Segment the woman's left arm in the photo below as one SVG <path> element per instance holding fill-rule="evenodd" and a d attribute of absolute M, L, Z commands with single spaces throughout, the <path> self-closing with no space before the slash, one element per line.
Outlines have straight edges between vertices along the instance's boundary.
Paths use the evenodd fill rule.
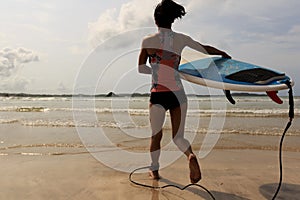
<path fill-rule="evenodd" d="M 147 50 L 143 48 L 140 53 L 138 63 L 138 71 L 139 73 L 148 74 L 152 74 L 152 70 L 151 67 L 147 66 L 146 62 L 147 64 L 148 55 Z"/>
<path fill-rule="evenodd" d="M 214 55 L 220 55 L 225 58 L 231 58 L 231 56 L 227 54 L 227 53 L 216 48 L 208 45 L 203 45 L 200 43 L 194 40 L 190 37 L 189 36 L 185 36 L 185 44 L 191 48 L 196 50 L 205 54 Z"/>
<path fill-rule="evenodd" d="M 228 58 L 231 59 L 231 56 L 230 56 L 225 52 L 218 49 L 214 47 L 206 45 L 202 45 L 206 52 L 211 55 L 220 55 L 224 58 Z"/>

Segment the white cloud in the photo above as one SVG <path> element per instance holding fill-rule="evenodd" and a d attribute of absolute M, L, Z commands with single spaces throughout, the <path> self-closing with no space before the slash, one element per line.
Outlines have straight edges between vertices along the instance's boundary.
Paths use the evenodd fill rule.
<path fill-rule="evenodd" d="M 209 44 L 228 51 L 234 58 L 256 63 L 272 67 L 283 66 L 289 66 L 284 70 L 288 73 L 294 70 L 291 68 L 298 66 L 297 56 L 300 50 L 300 15 L 299 11 L 300 7 L 300 1 L 296 0 L 264 0 L 266 1 L 255 0 L 251 1 L 247 0 L 177 0 L 177 2 L 181 4 L 186 8 L 187 14 L 182 21 L 176 22 L 174 29 L 190 35 L 197 40 L 205 44 Z M 122 5 L 120 9 L 113 9 L 107 10 L 100 15 L 97 21 L 89 23 L 89 41 L 94 47 L 111 37 L 136 28 L 140 28 L 148 26 L 155 26 L 153 19 L 153 11 L 155 7 L 160 0 L 155 1 L 151 0 L 132 0 L 127 3 Z M 117 38 L 113 42 L 119 46 L 129 44 L 136 38 L 127 36 L 127 38 Z"/>
<path fill-rule="evenodd" d="M 249 31 L 252 36 L 257 33 L 267 31 L 272 32 L 281 30 L 278 26 L 288 25 L 281 21 L 294 15 L 293 13 L 298 12 L 297 5 L 299 5 L 299 1 L 295 0 L 290 0 L 288 4 L 283 0 L 279 0 L 275 1 L 271 0 L 262 1 L 256 0 L 250 1 L 242 0 L 238 1 L 234 0 L 212 0 L 208 1 L 204 0 L 182 0 L 177 2 L 185 6 L 187 12 L 186 21 L 189 25 L 198 27 L 198 31 L 204 35 L 215 36 L 222 35 L 225 31 L 227 37 L 230 32 L 234 38 L 240 38 L 246 36 L 240 33 Z M 94 22 L 90 22 L 88 26 L 89 30 L 89 41 L 93 48 L 107 39 L 129 30 L 149 26 L 154 27 L 153 15 L 153 11 L 155 7 L 160 0 L 155 1 L 151 0 L 132 0 L 127 3 L 123 4 L 120 9 L 115 9 L 117 8 L 107 10 L 99 16 L 98 20 Z M 290 11 L 289 13 L 279 11 L 283 8 Z M 210 30 L 213 31 L 219 31 L 211 34 Z"/>
<path fill-rule="evenodd" d="M 2 50 L 0 50 L 0 72 L 1 82 L 0 86 L 2 90 L 6 90 L 8 91 L 12 90 L 17 91 L 21 91 L 25 89 L 26 87 L 31 81 L 28 77 L 27 79 L 18 76 L 18 73 L 22 67 L 26 64 L 39 61 L 39 56 L 34 52 L 30 50 L 23 48 L 12 49 L 10 48 L 5 48 Z"/>
<path fill-rule="evenodd" d="M 88 26 L 89 30 L 89 40 L 90 44 L 94 47 L 106 40 L 123 32 L 134 29 L 142 27 L 148 27 L 154 25 L 153 18 L 153 10 L 155 6 L 159 1 L 147 0 L 133 0 L 127 3 L 126 3 L 121 6 L 120 10 L 114 9 L 110 9 L 105 12 L 101 14 L 96 22 L 90 22 Z"/>
<path fill-rule="evenodd" d="M 39 59 L 38 55 L 30 50 L 29 50 L 22 48 L 14 49 L 6 48 L 0 51 L 0 76 L 5 77 L 9 77 L 13 75 L 19 68 L 20 67 L 26 63 L 34 62 L 39 61 Z"/>

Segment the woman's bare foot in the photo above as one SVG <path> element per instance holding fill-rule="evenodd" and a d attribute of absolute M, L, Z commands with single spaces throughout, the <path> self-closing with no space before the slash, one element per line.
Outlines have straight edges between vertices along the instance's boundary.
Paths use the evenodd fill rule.
<path fill-rule="evenodd" d="M 190 175 L 190 179 L 191 183 L 194 183 L 192 184 L 199 182 L 201 178 L 201 173 L 200 169 L 196 156 L 194 154 L 190 154 L 188 160 L 189 158 L 189 163 Z"/>
<path fill-rule="evenodd" d="M 154 180 L 159 180 L 160 178 L 158 171 L 158 170 L 151 171 L 150 169 L 149 173 L 149 177 Z"/>

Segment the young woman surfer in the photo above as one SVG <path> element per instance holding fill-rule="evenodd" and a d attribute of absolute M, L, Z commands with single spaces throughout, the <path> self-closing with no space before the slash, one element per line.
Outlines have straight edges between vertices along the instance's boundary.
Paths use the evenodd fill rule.
<path fill-rule="evenodd" d="M 172 129 L 172 137 L 174 142 L 177 146 L 186 156 L 188 160 L 190 172 L 190 179 L 191 183 L 197 183 L 201 178 L 201 173 L 197 158 L 193 152 L 189 141 L 184 138 L 184 131 L 187 109 L 187 99 L 179 74 L 177 70 L 180 63 L 181 55 L 182 51 L 186 46 L 203 53 L 213 55 L 221 55 L 222 57 L 231 58 L 228 54 L 213 47 L 209 46 L 203 45 L 184 34 L 172 31 L 172 25 L 175 19 L 183 17 L 186 13 L 184 7 L 171 0 L 162 0 L 155 9 L 154 14 L 155 21 L 158 28 L 158 32 L 150 36 L 145 37 L 142 42 L 142 46 L 139 57 L 138 67 L 139 73 L 152 74 L 152 84 L 149 109 L 152 134 L 150 145 L 150 153 L 152 162 L 150 169 L 150 176 L 154 179 L 159 179 L 159 160 L 161 149 L 162 130 L 165 118 L 166 111 L 169 110 L 170 114 Z M 149 58 L 150 66 L 146 65 Z"/>

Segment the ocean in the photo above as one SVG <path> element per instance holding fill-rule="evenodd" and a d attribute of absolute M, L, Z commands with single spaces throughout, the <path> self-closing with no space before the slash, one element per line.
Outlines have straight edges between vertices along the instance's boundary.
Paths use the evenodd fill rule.
<path fill-rule="evenodd" d="M 94 98 L 90 97 L 34 97 L 0 97 L 0 125 L 7 124 L 19 124 L 23 126 L 38 127 L 97 127 L 124 128 L 128 129 L 143 128 L 149 125 L 148 114 L 148 106 L 149 97 L 98 97 Z M 187 117 L 188 121 L 211 119 L 215 115 L 219 115 L 227 119 L 225 121 L 233 121 L 232 123 L 224 133 L 242 133 L 247 134 L 248 127 L 258 130 L 254 133 L 249 130 L 249 134 L 262 134 L 266 135 L 273 134 L 276 126 L 269 130 L 261 124 L 250 124 L 251 120 L 258 119 L 264 124 L 264 121 L 270 121 L 274 120 L 274 125 L 277 125 L 276 121 L 282 121 L 284 122 L 288 120 L 288 97 L 283 97 L 284 104 L 279 105 L 271 101 L 268 97 L 260 96 L 234 97 L 237 101 L 236 105 L 230 105 L 224 97 L 220 96 L 212 96 L 198 97 L 188 97 L 188 113 Z M 74 113 L 80 114 L 93 113 L 97 116 L 97 121 L 83 121 L 76 123 L 74 119 Z M 300 117 L 300 97 L 295 97 L 295 118 Z M 121 116 L 128 116 L 127 121 L 123 120 L 109 119 L 108 115 Z M 295 128 L 291 133 L 293 135 L 298 135 L 300 131 L 298 124 L 294 124 Z M 193 127 L 192 124 L 187 123 L 187 127 Z M 279 125 L 278 129 L 283 129 Z"/>
<path fill-rule="evenodd" d="M 143 156 L 148 155 L 149 138 L 151 134 L 148 106 L 149 97 L 79 97 L 49 97 L 32 96 L 28 97 L 0 97 L 0 157 L 20 155 L 25 156 L 41 156 L 74 155 L 86 152 L 86 147 L 90 151 L 108 151 L 107 156 L 112 155 L 116 147 L 136 152 L 144 152 Z M 185 135 L 198 152 L 199 151 L 207 134 L 214 137 L 212 141 L 206 140 L 206 144 L 214 143 L 210 147 L 221 149 L 254 149 L 277 150 L 280 137 L 289 119 L 288 115 L 289 107 L 287 97 L 283 97 L 284 104 L 278 105 L 265 96 L 235 96 L 236 105 L 232 105 L 222 96 L 189 96 L 187 117 L 185 129 Z M 285 150 L 296 152 L 300 151 L 299 147 L 300 137 L 300 125 L 299 121 L 300 111 L 300 97 L 295 97 L 295 119 L 292 126 L 288 132 Z M 171 125 L 168 113 L 164 125 L 164 132 L 163 145 L 165 150 L 178 150 L 175 145 L 171 145 Z M 139 158 L 143 164 L 147 162 Z"/>

